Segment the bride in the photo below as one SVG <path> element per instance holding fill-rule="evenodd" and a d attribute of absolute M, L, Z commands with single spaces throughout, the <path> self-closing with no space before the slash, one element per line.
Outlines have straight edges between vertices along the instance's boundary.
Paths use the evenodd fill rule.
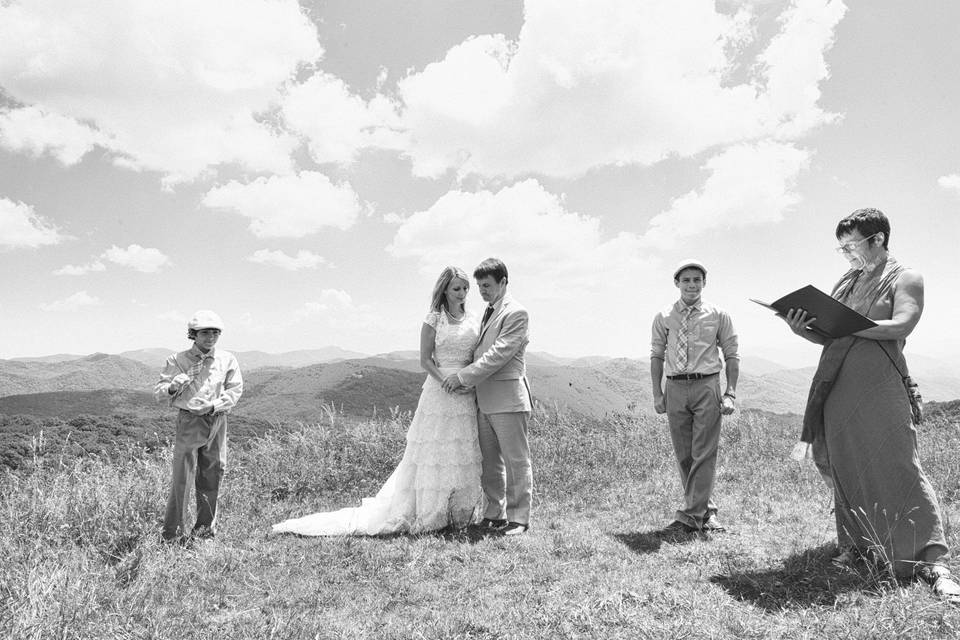
<path fill-rule="evenodd" d="M 478 332 L 478 323 L 465 314 L 465 298 L 469 290 L 469 278 L 460 268 L 448 267 L 443 270 L 434 287 L 431 306 L 421 329 L 420 362 L 428 374 L 406 437 L 406 446 L 402 460 L 375 497 L 362 499 L 360 506 L 310 515 L 273 525 L 273 533 L 287 532 L 308 536 L 355 535 L 379 535 L 395 533 L 414 533 L 439 529 L 449 526 L 462 527 L 471 523 L 480 500 L 480 453 L 477 436 L 477 409 L 474 391 L 447 394 L 440 386 L 445 377 L 471 363 Z"/>

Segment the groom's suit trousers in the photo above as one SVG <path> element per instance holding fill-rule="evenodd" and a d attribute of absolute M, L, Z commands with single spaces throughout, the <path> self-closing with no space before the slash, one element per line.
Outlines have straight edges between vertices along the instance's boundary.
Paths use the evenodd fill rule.
<path fill-rule="evenodd" d="M 482 455 L 482 474 L 481 481 L 486 499 L 485 518 L 504 519 L 522 524 L 529 524 L 533 484 L 529 445 L 527 436 L 529 412 L 495 413 L 487 414 L 480 412 L 478 416 L 478 429 L 479 443 Z"/>

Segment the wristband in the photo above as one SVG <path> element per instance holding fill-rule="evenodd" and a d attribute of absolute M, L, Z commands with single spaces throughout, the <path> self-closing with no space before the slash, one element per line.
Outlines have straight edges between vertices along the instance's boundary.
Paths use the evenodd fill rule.
<path fill-rule="evenodd" d="M 728 392 L 726 392 L 722 395 L 725 397 L 729 397 L 732 399 L 736 399 L 736 395 L 734 393 Z"/>

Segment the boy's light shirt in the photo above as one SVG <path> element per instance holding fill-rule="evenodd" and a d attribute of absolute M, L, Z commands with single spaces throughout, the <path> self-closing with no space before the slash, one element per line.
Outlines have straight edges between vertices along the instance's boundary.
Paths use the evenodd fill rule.
<path fill-rule="evenodd" d="M 172 355 L 167 359 L 155 389 L 154 394 L 158 401 L 168 400 L 170 405 L 179 409 L 189 410 L 188 402 L 195 398 L 211 402 L 213 406 L 212 414 L 229 411 L 236 405 L 243 391 L 243 383 L 238 361 L 232 353 L 213 348 L 205 354 L 194 345 L 189 349 Z M 182 386 L 179 392 L 171 396 L 169 392 L 170 384 L 174 377 L 182 373 L 190 375 L 194 380 Z"/>
<path fill-rule="evenodd" d="M 724 368 L 720 358 L 719 351 L 723 352 L 723 360 L 738 359 L 738 339 L 730 316 L 720 308 L 705 302 L 701 299 L 695 306 L 699 309 L 692 312 L 688 321 L 688 363 L 683 373 L 693 373 L 708 374 L 718 373 Z M 665 361 L 665 374 L 669 376 L 681 373 L 677 364 L 676 342 L 681 320 L 681 315 L 687 306 L 682 300 L 678 301 L 655 316 L 652 327 L 651 358 Z"/>

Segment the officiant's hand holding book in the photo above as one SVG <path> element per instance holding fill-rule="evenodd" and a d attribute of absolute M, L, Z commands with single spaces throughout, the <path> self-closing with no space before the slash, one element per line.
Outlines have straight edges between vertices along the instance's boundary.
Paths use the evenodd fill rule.
<path fill-rule="evenodd" d="M 751 298 L 752 301 L 774 311 L 785 318 L 790 310 L 803 310 L 811 320 L 808 328 L 820 335 L 829 338 L 837 338 L 849 335 L 877 325 L 874 322 L 811 285 L 807 285 L 788 294 L 771 303 Z"/>

